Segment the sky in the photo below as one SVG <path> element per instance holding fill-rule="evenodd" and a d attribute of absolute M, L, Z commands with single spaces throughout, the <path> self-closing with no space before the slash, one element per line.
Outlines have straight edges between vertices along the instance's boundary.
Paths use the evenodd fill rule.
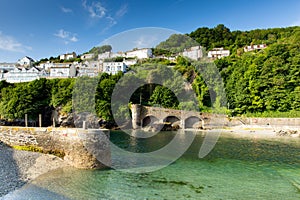
<path fill-rule="evenodd" d="M 212 28 L 222 23 L 231 30 L 247 30 L 278 27 L 300 26 L 300 0 L 216 0 L 212 1 L 208 0 L 96 0 L 1 0 L 0 5 L 0 62 L 15 62 L 26 55 L 37 60 L 44 58 L 55 57 L 61 54 L 74 51 L 78 54 L 85 53 L 93 47 L 104 44 L 113 43 L 113 51 L 125 51 L 134 48 L 153 47 L 161 41 L 166 40 L 172 33 L 189 33 L 200 27 L 208 27 Z"/>

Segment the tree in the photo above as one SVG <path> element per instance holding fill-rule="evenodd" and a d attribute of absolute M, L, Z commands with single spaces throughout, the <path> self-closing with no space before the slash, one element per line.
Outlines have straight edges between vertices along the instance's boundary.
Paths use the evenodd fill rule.
<path fill-rule="evenodd" d="M 156 46 L 156 49 L 161 49 L 160 50 L 162 52 L 170 52 L 174 54 L 175 53 L 183 52 L 183 50 L 189 48 L 193 46 L 197 46 L 199 45 L 197 42 L 187 35 L 177 34 L 173 34 L 165 41 Z"/>
<path fill-rule="evenodd" d="M 111 45 L 102 45 L 104 46 L 94 47 L 87 53 L 92 53 L 96 55 L 107 52 L 110 52 L 112 49 Z"/>
<path fill-rule="evenodd" d="M 178 108 L 179 103 L 178 100 L 173 92 L 169 89 L 165 87 L 161 86 L 157 86 L 153 92 L 150 98 L 150 105 L 156 106 L 154 105 L 160 105 L 165 108 Z"/>

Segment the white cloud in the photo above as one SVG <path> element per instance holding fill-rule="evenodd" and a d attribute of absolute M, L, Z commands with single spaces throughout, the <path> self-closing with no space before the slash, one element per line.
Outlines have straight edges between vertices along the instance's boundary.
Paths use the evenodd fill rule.
<path fill-rule="evenodd" d="M 70 37 L 70 41 L 75 42 L 77 42 L 78 41 L 78 37 L 77 39 L 74 35 L 71 39 Z"/>
<path fill-rule="evenodd" d="M 101 31 L 104 32 L 109 29 L 116 24 L 117 24 L 117 22 L 113 17 L 109 16 L 106 17 L 106 18 L 108 21 L 108 25 Z"/>
<path fill-rule="evenodd" d="M 16 52 L 25 52 L 27 50 L 32 50 L 32 47 L 26 46 L 16 40 L 12 37 L 7 35 L 4 35 L 0 30 L 0 49 L 2 50 Z"/>
<path fill-rule="evenodd" d="M 123 4 L 117 12 L 116 12 L 115 16 L 118 18 L 119 18 L 125 15 L 128 11 L 128 6 L 129 5 L 125 4 L 124 5 Z"/>
<path fill-rule="evenodd" d="M 82 0 L 82 5 L 85 10 L 89 13 L 89 17 L 95 20 L 104 20 L 101 22 L 106 23 L 102 29 L 102 33 L 106 31 L 112 27 L 117 24 L 118 19 L 119 19 L 125 15 L 128 11 L 128 5 L 126 4 L 122 5 L 116 12 L 111 12 L 99 1 L 94 1 L 90 3 L 89 4 L 87 0 Z"/>
<path fill-rule="evenodd" d="M 69 35 L 70 34 L 62 29 L 60 29 L 57 33 L 53 34 L 56 36 L 63 39 L 67 38 Z"/>
<path fill-rule="evenodd" d="M 73 12 L 73 10 L 69 8 L 63 7 L 62 5 L 61 10 L 61 11 L 65 13 L 69 13 Z"/>
<path fill-rule="evenodd" d="M 106 15 L 107 9 L 103 6 L 102 6 L 101 2 L 92 2 L 92 4 L 88 5 L 86 0 L 84 0 L 82 4 L 85 10 L 86 9 L 88 11 L 91 18 L 97 18 L 101 19 L 102 18 Z"/>
<path fill-rule="evenodd" d="M 70 42 L 76 42 L 78 41 L 78 37 L 77 39 L 76 34 L 66 31 L 62 29 L 61 29 L 57 31 L 58 32 L 53 35 L 64 40 L 64 43 L 67 44 Z"/>

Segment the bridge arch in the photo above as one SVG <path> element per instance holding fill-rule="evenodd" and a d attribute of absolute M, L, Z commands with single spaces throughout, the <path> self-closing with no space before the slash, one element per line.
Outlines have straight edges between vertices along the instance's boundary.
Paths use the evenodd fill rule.
<path fill-rule="evenodd" d="M 198 123 L 202 123 L 202 119 L 196 116 L 191 116 L 187 118 L 186 118 L 184 122 L 185 127 L 183 128 L 195 128 L 194 126 Z M 203 124 L 199 125 L 202 126 L 202 125 Z"/>
<path fill-rule="evenodd" d="M 167 122 L 168 124 L 168 122 L 172 124 L 176 122 L 181 121 L 179 120 L 181 119 L 176 116 L 170 115 L 172 116 L 168 116 L 164 118 L 163 122 Z"/>
<path fill-rule="evenodd" d="M 151 126 L 156 122 L 160 121 L 159 120 L 158 118 L 152 115 L 149 115 L 145 117 L 142 119 L 142 127 Z"/>

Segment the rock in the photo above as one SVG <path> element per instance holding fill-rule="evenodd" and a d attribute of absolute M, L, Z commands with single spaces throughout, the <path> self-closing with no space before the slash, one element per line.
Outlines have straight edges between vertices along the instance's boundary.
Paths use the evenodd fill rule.
<path fill-rule="evenodd" d="M 299 135 L 298 131 L 296 130 L 280 130 L 276 132 L 276 135 L 279 136 L 290 136 L 297 137 L 297 135 Z"/>
<path fill-rule="evenodd" d="M 202 125 L 202 121 L 198 121 L 200 122 L 196 122 L 194 125 L 193 123 L 193 129 L 203 129 Z"/>
<path fill-rule="evenodd" d="M 183 127 L 180 127 L 180 121 L 175 121 L 177 122 L 174 122 L 171 124 L 172 128 L 177 130 Z"/>

